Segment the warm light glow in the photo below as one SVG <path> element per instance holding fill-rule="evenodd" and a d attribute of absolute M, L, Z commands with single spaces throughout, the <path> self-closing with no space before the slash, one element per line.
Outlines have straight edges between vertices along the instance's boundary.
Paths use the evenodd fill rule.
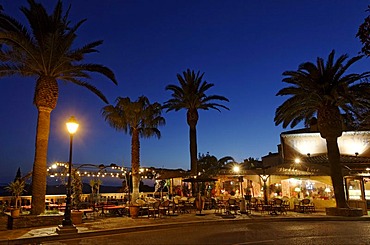
<path fill-rule="evenodd" d="M 293 161 L 297 164 L 299 164 L 301 162 L 299 158 L 297 158 Z"/>
<path fill-rule="evenodd" d="M 51 167 L 52 169 L 56 169 L 57 168 L 57 164 L 53 164 Z"/>
<path fill-rule="evenodd" d="M 265 182 L 267 181 L 270 176 L 268 175 L 260 175 L 261 179 Z"/>
<path fill-rule="evenodd" d="M 79 125 L 76 120 L 74 116 L 71 116 L 71 117 L 67 122 L 66 124 L 68 132 L 72 135 L 75 134 L 79 126 Z"/>
<path fill-rule="evenodd" d="M 330 193 L 331 191 L 329 187 L 326 187 L 324 191 L 325 192 Z"/>
<path fill-rule="evenodd" d="M 235 166 L 234 165 L 233 170 L 235 173 L 239 173 L 240 169 L 240 167 L 239 166 Z"/>
<path fill-rule="evenodd" d="M 296 192 L 300 192 L 301 191 L 300 187 L 295 187 L 294 191 Z"/>

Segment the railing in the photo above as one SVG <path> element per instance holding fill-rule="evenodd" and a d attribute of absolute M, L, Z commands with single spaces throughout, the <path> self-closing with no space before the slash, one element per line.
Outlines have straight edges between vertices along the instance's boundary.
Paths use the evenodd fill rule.
<path fill-rule="evenodd" d="M 128 197 L 128 193 L 99 193 L 99 195 L 100 201 L 117 200 L 123 200 Z M 64 194 L 61 194 L 57 195 L 46 195 L 45 197 L 45 201 L 55 203 L 65 203 L 66 195 Z M 21 196 L 21 201 L 22 205 L 30 205 L 31 203 L 32 196 L 28 196 L 24 195 L 26 196 Z M 13 197 L 11 196 L 0 196 L 0 203 L 6 203 L 4 202 L 10 203 Z M 86 202 L 90 201 L 91 195 L 91 193 L 87 194 L 82 194 L 82 196 L 81 201 Z M 153 192 L 142 192 L 140 193 L 144 195 L 144 197 L 153 197 Z M 168 193 L 163 192 L 163 196 L 164 196 Z M 159 197 L 159 193 L 156 193 L 156 196 Z"/>

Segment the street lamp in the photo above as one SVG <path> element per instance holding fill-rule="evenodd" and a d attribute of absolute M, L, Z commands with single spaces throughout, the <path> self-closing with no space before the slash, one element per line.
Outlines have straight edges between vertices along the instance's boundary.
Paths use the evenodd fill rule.
<path fill-rule="evenodd" d="M 66 202 L 66 206 L 64 216 L 64 218 L 62 222 L 62 225 L 58 226 L 57 230 L 58 234 L 63 233 L 76 233 L 77 231 L 76 227 L 74 226 L 72 221 L 71 218 L 71 207 L 72 209 L 71 193 L 72 163 L 72 154 L 73 136 L 76 132 L 79 126 L 74 116 L 70 116 L 72 117 L 66 122 L 67 129 L 70 135 L 70 147 L 69 152 L 68 173 L 67 193 Z"/>
<path fill-rule="evenodd" d="M 261 180 L 262 178 L 263 184 L 264 198 L 264 202 L 266 206 L 268 202 L 267 190 L 267 186 L 266 182 L 267 182 L 270 176 L 271 175 L 267 175 L 263 174 L 264 175 L 260 175 Z"/>
<path fill-rule="evenodd" d="M 238 180 L 240 191 L 241 196 L 240 203 L 240 213 L 245 214 L 247 213 L 246 208 L 245 200 L 243 190 L 243 175 L 240 175 L 240 171 L 241 171 L 240 167 L 237 165 L 236 164 L 233 168 L 233 172 L 237 174 L 238 176 Z"/>

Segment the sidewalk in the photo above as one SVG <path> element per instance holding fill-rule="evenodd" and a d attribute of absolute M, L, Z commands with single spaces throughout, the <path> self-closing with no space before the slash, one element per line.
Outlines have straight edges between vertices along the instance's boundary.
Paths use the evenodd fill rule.
<path fill-rule="evenodd" d="M 327 216 L 323 210 L 319 210 L 313 213 L 307 214 L 293 212 L 289 211 L 286 215 L 269 215 L 268 213 L 254 212 L 248 215 L 243 214 L 228 218 L 215 214 L 213 210 L 203 210 L 204 216 L 199 216 L 194 213 L 186 214 L 182 214 L 175 216 L 167 216 L 159 218 L 155 218 L 141 217 L 134 219 L 127 217 L 108 217 L 92 219 L 86 219 L 82 224 L 77 225 L 78 233 L 74 234 L 58 235 L 56 232 L 56 226 L 19 229 L 4 231 L 0 231 L 0 244 L 21 244 L 38 243 L 44 241 L 56 240 L 61 237 L 85 237 L 106 234 L 110 234 L 152 229 L 165 229 L 175 224 L 184 226 L 197 223 L 218 222 L 261 222 L 308 221 L 370 221 L 370 216 L 356 217 L 349 217 Z"/>

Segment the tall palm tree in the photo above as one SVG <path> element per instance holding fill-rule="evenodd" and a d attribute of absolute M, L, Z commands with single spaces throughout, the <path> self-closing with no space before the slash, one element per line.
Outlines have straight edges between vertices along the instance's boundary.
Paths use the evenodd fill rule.
<path fill-rule="evenodd" d="M 200 74 L 200 70 L 196 73 L 189 69 L 183 72 L 183 77 L 181 74 L 177 74 L 177 78 L 181 86 L 171 85 L 166 86 L 166 90 L 172 91 L 172 98 L 165 102 L 164 108 L 167 108 L 167 112 L 174 110 L 177 111 L 183 109 L 187 110 L 187 122 L 189 126 L 190 151 L 191 167 L 191 171 L 192 175 L 197 175 L 197 139 L 196 126 L 199 118 L 198 109 L 206 110 L 213 109 L 220 111 L 219 107 L 229 110 L 229 108 L 221 104 L 213 102 L 216 101 L 225 101 L 229 102 L 228 98 L 218 95 L 206 95 L 207 91 L 215 85 L 202 80 L 204 73 Z"/>
<path fill-rule="evenodd" d="M 69 10 L 62 16 L 62 2 L 58 1 L 52 14 L 48 14 L 43 6 L 33 0 L 28 0 L 29 8 L 25 7 L 19 8 L 28 21 L 29 29 L 12 17 L 0 11 L 0 77 L 19 75 L 27 77 L 36 77 L 36 83 L 33 102 L 38 109 L 38 116 L 36 133 L 35 152 L 32 179 L 32 214 L 39 214 L 44 212 L 45 208 L 47 152 L 50 126 L 50 113 L 56 106 L 59 94 L 58 81 L 69 82 L 87 88 L 108 104 L 106 97 L 96 87 L 83 80 L 91 78 L 89 72 L 100 73 L 117 84 L 114 74 L 110 69 L 100 64 L 88 63 L 82 63 L 86 54 L 97 52 L 97 48 L 103 41 L 96 41 L 85 45 L 79 48 L 75 48 L 74 42 L 77 36 L 76 31 L 86 20 L 82 20 L 72 27 L 68 18 Z"/>
<path fill-rule="evenodd" d="M 131 156 L 132 178 L 132 185 L 133 191 L 131 200 L 136 200 L 139 196 L 139 188 L 140 178 L 139 174 L 140 162 L 140 137 L 147 138 L 155 136 L 159 139 L 161 134 L 158 128 L 160 126 L 165 125 L 165 119 L 161 116 L 162 106 L 156 102 L 151 104 L 146 96 L 140 96 L 137 101 L 132 101 L 127 97 L 123 98 L 121 97 L 117 97 L 115 106 L 111 105 L 105 106 L 102 111 L 102 115 L 109 124 L 112 127 L 119 131 L 122 131 L 131 135 Z"/>
<path fill-rule="evenodd" d="M 317 117 L 318 127 L 321 137 L 326 139 L 328 159 L 330 165 L 331 175 L 337 207 L 342 208 L 348 207 L 346 202 L 344 193 L 343 176 L 337 139 L 342 135 L 343 127 L 343 119 L 342 112 L 349 117 L 356 118 L 361 110 L 365 108 L 370 108 L 369 98 L 370 84 L 360 81 L 369 76 L 369 73 L 355 74 L 356 73 L 344 75 L 348 68 L 357 61 L 361 59 L 361 56 L 354 57 L 345 62 L 348 56 L 344 54 L 334 61 L 334 49 L 329 55 L 326 64 L 322 58 L 317 58 L 316 64 L 310 62 L 306 62 L 300 65 L 297 71 L 285 71 L 283 81 L 291 85 L 282 89 L 276 94 L 280 96 L 288 95 L 292 96 L 277 108 L 274 120 L 276 125 L 282 124 L 285 129 L 290 124 L 291 128 L 295 126 L 303 120 L 306 123 L 314 117 Z"/>

